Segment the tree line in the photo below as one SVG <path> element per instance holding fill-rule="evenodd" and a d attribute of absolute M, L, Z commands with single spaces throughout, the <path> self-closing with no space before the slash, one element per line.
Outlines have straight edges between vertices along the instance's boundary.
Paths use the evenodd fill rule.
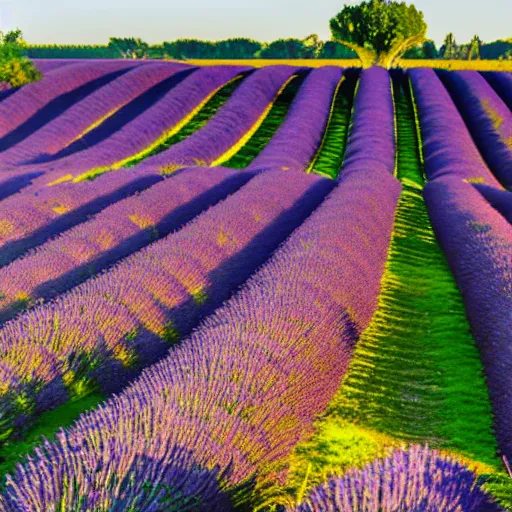
<path fill-rule="evenodd" d="M 111 38 L 108 45 L 28 45 L 25 49 L 26 56 L 30 58 L 108 59 L 123 58 L 174 59 L 178 60 L 195 59 L 344 59 L 357 58 L 356 52 L 336 41 L 319 41 L 318 36 L 313 34 L 304 39 L 293 38 L 281 39 L 266 44 L 247 38 L 233 38 L 214 42 L 196 39 L 181 39 L 156 45 L 149 45 L 140 39 L 132 38 Z M 401 57 L 407 59 L 431 59 L 460 60 L 483 59 L 487 60 L 504 59 L 512 59 L 512 40 L 499 40 L 485 44 L 476 34 L 469 43 L 457 44 L 451 32 L 446 37 L 442 46 L 437 48 L 434 41 L 427 39 L 421 44 L 408 49 Z"/>

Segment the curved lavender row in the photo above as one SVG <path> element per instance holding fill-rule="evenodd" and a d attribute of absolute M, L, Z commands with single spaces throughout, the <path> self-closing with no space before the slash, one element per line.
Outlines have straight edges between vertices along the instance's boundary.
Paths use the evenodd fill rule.
<path fill-rule="evenodd" d="M 512 73 L 508 72 L 482 72 L 481 74 L 483 75 L 506 104 L 508 108 L 512 110 Z"/>
<path fill-rule="evenodd" d="M 232 96 L 206 125 L 189 137 L 159 154 L 145 160 L 138 168 L 156 168 L 168 165 L 193 165 L 200 161 L 205 165 L 211 164 L 239 142 L 246 135 L 265 112 L 287 80 L 301 69 L 293 66 L 278 65 L 260 68 L 254 71 L 235 91 Z"/>
<path fill-rule="evenodd" d="M 172 229 L 176 229 L 212 204 L 243 185 L 252 176 L 247 173 L 239 174 L 237 179 L 232 179 L 232 187 L 226 180 L 232 173 L 218 167 L 216 173 L 206 172 L 202 169 L 190 169 L 155 185 L 135 196 L 131 196 L 108 207 L 90 220 L 78 225 L 29 252 L 3 269 L 0 275 L 0 319 L 12 315 L 21 301 L 23 306 L 39 298 L 48 298 L 75 285 L 108 264 L 134 252 L 158 237 L 168 234 Z"/>
<path fill-rule="evenodd" d="M 106 391 L 118 389 L 137 369 L 157 360 L 167 347 L 165 341 L 175 341 L 194 327 L 202 314 L 228 296 L 248 275 L 323 198 L 331 190 L 334 183 L 302 174 L 290 181 L 288 174 L 269 171 L 258 176 L 235 194 L 205 212 L 179 231 L 164 238 L 127 258 L 96 278 L 89 280 L 54 302 L 31 311 L 4 326 L 0 333 L 0 372 L 2 376 L 1 417 L 4 430 L 5 423 L 19 427 L 27 425 L 33 416 L 62 402 L 92 379 Z M 190 189 L 187 196 L 199 198 L 203 191 L 195 182 L 201 172 L 212 176 L 200 180 L 222 189 L 225 195 L 251 177 L 251 173 L 217 168 L 182 174 L 177 181 Z M 22 394 L 32 406 L 31 410 L 20 408 L 17 399 Z M 217 173 L 226 179 L 219 181 Z"/>
<path fill-rule="evenodd" d="M 66 510 L 111 510 L 129 503 L 139 512 L 167 510 L 164 498 L 183 511 L 185 502 L 195 504 L 194 510 L 226 511 L 223 491 L 281 468 L 282 461 L 301 437 L 308 432 L 316 414 L 324 408 L 339 385 L 359 333 L 366 327 L 375 307 L 401 185 L 386 171 L 372 169 L 343 175 L 336 190 L 248 282 L 243 289 L 214 314 L 184 344 L 172 350 L 167 358 L 145 371 L 137 381 L 98 410 L 81 416 L 74 428 L 58 433 L 56 443 L 45 443 L 24 466 L 19 466 L 14 478 L 8 477 L 2 510 L 9 511 L 13 507 L 49 510 L 57 503 Z M 306 174 L 299 173 L 284 183 L 279 196 Z M 119 482 L 131 482 L 120 496 Z M 185 253 L 180 262 L 188 261 Z"/>
<path fill-rule="evenodd" d="M 418 109 L 425 160 L 425 172 L 428 179 L 434 179 L 441 176 L 454 174 L 469 181 L 480 182 L 502 189 L 499 183 L 488 169 L 474 143 L 462 118 L 451 99 L 449 94 L 436 74 L 434 70 L 425 68 L 407 70 L 414 90 L 414 96 Z"/>
<path fill-rule="evenodd" d="M 49 238 L 85 220 L 87 216 L 98 212 L 110 204 L 138 191 L 142 190 L 163 179 L 163 176 L 153 171 L 142 172 L 134 170 L 126 170 L 119 173 L 110 173 L 95 180 L 78 183 L 64 183 L 50 187 L 40 187 L 33 185 L 15 194 L 0 202 L 0 266 L 8 263 L 25 251 L 45 241 Z"/>
<path fill-rule="evenodd" d="M 238 66 L 217 66 L 211 67 L 199 68 L 172 89 L 156 103 L 114 133 L 95 144 L 89 149 L 77 152 L 55 161 L 40 165 L 34 165 L 26 167 L 50 171 L 40 182 L 50 182 L 57 178 L 67 176 L 78 176 L 101 166 L 106 169 L 110 166 L 143 150 L 166 132 L 174 127 L 191 113 L 211 94 L 217 89 L 241 73 L 250 68 Z M 157 166 L 145 166 L 153 170 L 157 170 Z"/>
<path fill-rule="evenodd" d="M 453 100 L 461 113 L 480 152 L 491 170 L 504 187 L 512 189 L 512 114 L 507 106 L 495 92 L 486 80 L 476 71 L 464 71 L 454 72 L 440 70 L 438 73 L 443 82 L 450 92 Z"/>
<path fill-rule="evenodd" d="M 414 445 L 407 449 L 395 450 L 389 457 L 375 461 L 360 470 L 350 470 L 345 475 L 332 478 L 312 491 L 308 497 L 297 507 L 289 507 L 287 511 L 304 512 L 381 512 L 440 512 L 462 512 L 500 511 L 499 507 L 491 502 L 490 498 L 477 483 L 476 475 L 458 461 L 418 445 Z"/>
<path fill-rule="evenodd" d="M 37 68 L 41 73 L 46 74 L 51 71 L 71 64 L 75 64 L 81 62 L 80 59 L 30 59 L 31 61 Z"/>
<path fill-rule="evenodd" d="M 472 185 L 477 189 L 488 202 L 495 209 L 512 224 L 512 192 L 504 191 L 495 189 L 495 188 L 479 184 Z"/>
<path fill-rule="evenodd" d="M 443 249 L 462 295 L 471 329 L 481 355 L 495 417 L 494 421 L 497 440 L 502 452 L 512 461 L 512 345 L 510 341 L 512 330 L 512 226 L 498 213 L 487 202 L 470 184 L 461 181 L 455 177 L 446 177 L 427 184 L 424 190 L 425 201 L 436 236 Z"/>
<path fill-rule="evenodd" d="M 92 64 L 88 62 L 66 66 L 48 73 L 42 80 L 26 85 L 14 95 L 6 99 L 0 103 L 0 138 L 5 136 L 26 121 L 45 105 L 58 97 L 105 75 L 122 70 L 137 66 L 137 62 L 120 61 L 116 61 Z"/>
<path fill-rule="evenodd" d="M 390 78 L 388 71 L 380 67 L 374 67 L 362 71 L 359 82 L 353 108 L 353 118 L 344 159 L 342 171 L 344 167 L 361 163 L 365 165 L 370 160 L 375 161 L 384 166 L 388 172 L 393 173 L 395 165 L 395 149 L 394 112 Z"/>
<path fill-rule="evenodd" d="M 181 69 L 183 65 L 175 65 L 168 63 L 162 63 L 149 66 L 138 66 L 88 96 L 83 100 L 78 102 L 64 113 L 21 142 L 0 154 L 0 166 L 4 166 L 10 163 L 20 163 L 36 156 L 53 155 L 77 138 L 93 124 L 110 115 L 156 84 L 168 78 Z"/>
<path fill-rule="evenodd" d="M 79 58 L 71 59 L 54 59 L 30 58 L 31 62 L 43 73 L 47 73 L 56 69 L 72 64 L 84 63 L 84 59 Z M 144 59 L 135 61 L 138 66 L 145 65 L 149 65 L 163 62 L 160 60 Z M 103 63 L 116 62 L 120 59 L 89 59 L 90 64 L 99 63 Z M 177 63 L 177 61 L 172 61 L 172 63 Z"/>
<path fill-rule="evenodd" d="M 312 70 L 305 80 L 292 104 L 286 117 L 278 131 L 246 169 L 279 168 L 286 170 L 304 171 L 312 160 L 322 140 L 323 133 L 326 127 L 334 92 L 342 76 L 342 69 L 334 66 L 328 66 Z"/>

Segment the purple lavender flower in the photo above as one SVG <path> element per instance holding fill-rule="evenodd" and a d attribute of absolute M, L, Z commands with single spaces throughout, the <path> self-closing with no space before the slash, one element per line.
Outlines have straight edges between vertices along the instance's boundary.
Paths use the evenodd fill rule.
<path fill-rule="evenodd" d="M 119 61 L 95 62 L 93 66 L 88 62 L 79 63 L 57 69 L 43 77 L 40 81 L 26 85 L 20 90 L 0 103 L 0 141 L 9 133 L 24 123 L 40 109 L 51 101 L 105 75 L 122 70 L 128 70 L 138 65 L 137 62 Z"/>
<path fill-rule="evenodd" d="M 464 118 L 473 139 L 492 172 L 504 187 L 512 189 L 512 114 L 506 105 L 482 76 L 476 71 L 463 71 L 457 72 L 439 71 L 440 76 L 450 92 L 454 101 Z"/>
<path fill-rule="evenodd" d="M 288 511 L 305 512 L 402 512 L 462 512 L 500 511 L 499 508 L 481 488 L 477 483 L 476 475 L 456 460 L 424 447 L 415 444 L 406 450 L 402 449 L 394 451 L 389 457 L 375 461 L 360 470 L 352 469 L 342 476 L 332 478 L 312 491 L 306 499 L 296 508 L 289 507 Z"/>
<path fill-rule="evenodd" d="M 501 72 L 494 71 L 488 72 L 481 73 L 487 80 L 498 94 L 499 94 L 503 101 L 507 104 L 508 108 L 512 110 L 512 73 L 508 72 Z"/>
<path fill-rule="evenodd" d="M 344 160 L 343 167 L 361 164 L 365 167 L 369 161 L 374 161 L 393 174 L 395 162 L 394 113 L 390 77 L 388 71 L 380 67 L 373 67 L 362 71 L 359 81 L 358 87 L 354 102 L 353 119 Z"/>
<path fill-rule="evenodd" d="M 292 104 L 284 121 L 276 133 L 255 159 L 250 164 L 246 169 L 279 168 L 286 170 L 304 171 L 314 156 L 322 140 L 323 133 L 326 127 L 330 108 L 335 89 L 341 78 L 342 74 L 341 68 L 330 66 L 326 66 L 318 69 L 312 70 L 305 80 Z"/>
<path fill-rule="evenodd" d="M 496 436 L 502 453 L 512 460 L 512 347 L 510 340 L 512 329 L 512 226 L 469 183 L 465 183 L 455 175 L 436 179 L 424 187 L 424 195 L 429 214 L 436 236 L 444 251 L 462 295 L 471 329 L 481 356 L 493 407 Z"/>
<path fill-rule="evenodd" d="M 97 510 L 115 510 L 135 502 L 140 512 L 169 510 L 161 500 L 178 501 L 182 495 L 201 504 L 213 497 L 212 510 L 222 510 L 213 479 L 207 473 L 213 471 L 222 493 L 237 491 L 237 501 L 247 499 L 240 486 L 278 470 L 299 439 L 308 432 L 317 414 L 321 412 L 335 393 L 346 370 L 358 335 L 368 324 L 376 306 L 400 185 L 387 170 L 378 170 L 371 164 L 367 170 L 359 169 L 341 177 L 338 187 L 233 298 L 209 317 L 193 335 L 161 361 L 144 372 L 137 381 L 98 410 L 82 416 L 71 430 L 61 431 L 55 443 L 46 443 L 7 480 L 1 511 L 13 508 L 49 510 L 57 506 L 69 510 L 89 510 L 93 502 Z M 234 194 L 236 204 L 225 202 L 225 208 L 236 213 L 229 224 L 218 225 L 222 207 L 216 206 L 209 226 L 204 228 L 200 217 L 190 226 L 217 240 L 215 251 L 204 251 L 204 243 L 189 257 L 176 257 L 175 276 L 183 264 L 207 265 L 218 251 L 228 252 L 249 227 L 251 216 L 269 222 L 272 208 L 306 177 L 312 179 L 312 175 L 281 172 L 260 174 L 244 188 L 254 187 L 253 198 L 260 197 L 256 211 L 252 210 L 250 197 Z M 174 244 L 156 258 L 149 276 L 164 266 Z M 162 490 L 141 503 L 143 481 L 149 489 Z M 270 195 L 263 184 L 266 180 L 275 184 Z M 151 283 L 159 282 L 164 291 L 169 285 L 157 277 Z M 140 288 L 132 285 L 124 292 L 126 296 Z M 204 475 L 204 485 L 198 486 L 198 473 Z M 225 270 L 228 275 L 232 270 L 230 263 Z M 186 251 L 193 248 L 192 237 Z M 155 319 L 154 311 L 147 318 Z"/>
<path fill-rule="evenodd" d="M 95 123 L 118 110 L 135 98 L 160 82 L 168 78 L 184 67 L 167 63 L 161 63 L 148 66 L 137 66 L 113 81 L 102 87 L 83 99 L 76 102 L 73 106 L 25 139 L 0 154 L 0 164 L 4 169 L 10 164 L 22 163 L 41 155 L 54 155 L 70 144 Z"/>
<path fill-rule="evenodd" d="M 443 85 L 434 70 L 425 68 L 408 69 L 408 74 L 412 83 L 416 103 L 418 108 L 425 161 L 425 171 L 429 180 L 442 176 L 455 174 L 461 178 L 473 182 L 484 183 L 501 189 L 502 187 L 487 167 L 476 147 L 461 116 Z"/>

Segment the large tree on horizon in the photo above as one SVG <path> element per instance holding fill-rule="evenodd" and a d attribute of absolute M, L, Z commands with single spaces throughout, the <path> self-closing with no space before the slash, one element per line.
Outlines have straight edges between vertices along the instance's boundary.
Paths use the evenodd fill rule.
<path fill-rule="evenodd" d="M 330 21 L 332 39 L 346 46 L 355 52 L 360 58 L 365 68 L 375 64 L 385 67 L 391 67 L 398 58 L 408 50 L 422 44 L 426 38 L 427 25 L 423 17 L 423 13 L 417 10 L 413 4 L 409 6 L 404 2 L 381 0 L 366 0 L 357 5 L 347 5 L 334 17 Z"/>

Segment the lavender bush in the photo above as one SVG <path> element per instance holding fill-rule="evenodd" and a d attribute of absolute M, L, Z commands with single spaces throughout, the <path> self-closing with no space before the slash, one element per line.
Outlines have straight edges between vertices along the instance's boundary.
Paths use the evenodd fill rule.
<path fill-rule="evenodd" d="M 456 460 L 424 447 L 414 445 L 407 449 L 396 450 L 387 458 L 375 461 L 360 470 L 350 470 L 343 476 L 335 477 L 313 490 L 307 498 L 298 507 L 287 510 L 299 512 L 403 512 L 469 512 L 496 511 L 500 510 L 478 484 L 476 475 Z"/>

